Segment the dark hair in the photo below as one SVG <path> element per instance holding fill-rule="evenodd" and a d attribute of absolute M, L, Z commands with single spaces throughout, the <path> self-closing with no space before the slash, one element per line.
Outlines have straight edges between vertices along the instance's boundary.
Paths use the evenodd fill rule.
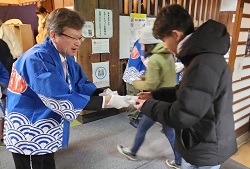
<path fill-rule="evenodd" d="M 145 55 L 144 53 L 145 56 L 144 57 L 146 58 L 152 55 L 152 50 L 154 49 L 157 44 L 144 44 L 145 46 Z"/>
<path fill-rule="evenodd" d="M 162 39 L 167 36 L 171 35 L 171 34 L 173 30 L 177 30 L 182 32 L 186 35 L 185 36 L 193 32 L 194 32 L 194 26 L 192 18 L 186 10 L 181 6 L 177 4 L 172 4 L 174 5 L 167 6 L 163 8 L 162 9 L 157 16 L 157 17 L 154 24 L 153 30 L 153 34 L 155 38 Z"/>
<path fill-rule="evenodd" d="M 79 14 L 75 11 L 65 8 L 58 8 L 50 13 L 46 22 L 46 28 L 48 33 L 52 30 L 56 32 L 60 35 L 64 32 L 65 28 L 71 28 L 77 30 L 82 29 L 83 25 L 84 25 L 84 21 Z"/>
<path fill-rule="evenodd" d="M 44 6 L 39 6 L 36 11 L 36 14 L 48 13 L 47 12 L 46 8 L 42 7 Z"/>

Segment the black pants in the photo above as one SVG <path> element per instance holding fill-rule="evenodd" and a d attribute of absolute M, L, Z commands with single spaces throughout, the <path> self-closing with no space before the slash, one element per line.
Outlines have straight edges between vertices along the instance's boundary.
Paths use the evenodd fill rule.
<path fill-rule="evenodd" d="M 29 156 L 31 155 L 26 155 L 14 153 L 12 153 L 14 161 L 16 168 L 17 169 L 55 169 L 55 166 L 54 153 L 47 154 L 43 155 L 35 155 Z M 32 168 L 31 166 L 32 164 Z"/>

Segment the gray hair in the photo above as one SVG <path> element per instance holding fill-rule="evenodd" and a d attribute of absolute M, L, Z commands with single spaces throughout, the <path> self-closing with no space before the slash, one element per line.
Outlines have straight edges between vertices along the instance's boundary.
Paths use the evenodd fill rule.
<path fill-rule="evenodd" d="M 60 35 L 64 32 L 65 28 L 71 28 L 77 30 L 82 29 L 83 25 L 84 25 L 84 21 L 78 12 L 65 8 L 58 8 L 50 13 L 46 22 L 46 27 L 48 34 L 52 30 L 59 34 Z"/>

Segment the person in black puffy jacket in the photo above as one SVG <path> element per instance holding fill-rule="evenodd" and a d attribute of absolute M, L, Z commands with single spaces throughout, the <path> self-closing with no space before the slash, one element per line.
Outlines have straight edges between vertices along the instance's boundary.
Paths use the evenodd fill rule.
<path fill-rule="evenodd" d="M 232 76 L 231 71 L 224 57 L 228 50 L 230 45 L 230 39 L 226 26 L 213 20 L 209 20 L 195 30 L 192 18 L 184 8 L 179 5 L 175 4 L 163 8 L 158 15 L 154 24 L 153 33 L 155 37 L 160 39 L 164 42 L 164 46 L 174 53 L 179 60 L 184 64 L 185 70 L 180 84 L 174 87 L 161 88 L 147 93 L 140 93 L 139 98 L 135 107 L 152 119 L 161 123 L 175 128 L 176 133 L 175 148 L 183 158 L 181 169 L 187 169 L 195 168 L 204 169 L 219 169 L 221 164 L 225 161 L 237 151 L 236 138 L 232 107 L 233 98 L 232 87 Z"/>

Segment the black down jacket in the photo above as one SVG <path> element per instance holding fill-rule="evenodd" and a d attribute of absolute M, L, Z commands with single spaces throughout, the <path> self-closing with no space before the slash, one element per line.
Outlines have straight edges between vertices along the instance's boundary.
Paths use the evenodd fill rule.
<path fill-rule="evenodd" d="M 153 120 L 158 121 L 164 125 L 168 125 L 175 128 L 176 133 L 175 148 L 187 162 L 197 166 L 212 166 L 221 164 L 237 151 L 236 138 L 234 127 L 234 123 L 232 107 L 232 99 L 233 101 L 231 71 L 224 58 L 224 56 L 228 50 L 230 45 L 229 35 L 225 26 L 212 20 L 209 20 L 196 30 L 184 43 L 180 52 L 177 56 L 182 62 L 186 68 L 180 85 L 173 88 L 163 88 L 152 91 L 153 99 L 147 100 L 143 105 L 141 111 Z"/>

